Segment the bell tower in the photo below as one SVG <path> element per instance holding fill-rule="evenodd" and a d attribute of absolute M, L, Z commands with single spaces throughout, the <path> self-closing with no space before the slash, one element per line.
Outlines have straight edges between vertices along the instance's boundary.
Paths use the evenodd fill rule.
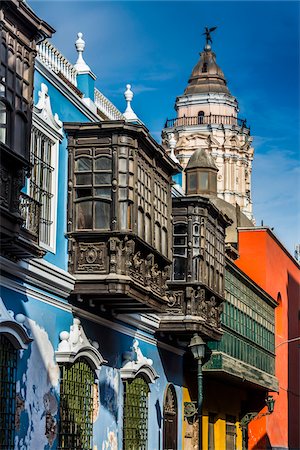
<path fill-rule="evenodd" d="M 186 88 L 183 95 L 177 97 L 175 105 L 177 117 L 166 121 L 162 134 L 163 145 L 170 150 L 169 140 L 176 138 L 175 155 L 184 169 L 196 149 L 205 148 L 212 156 L 218 169 L 217 182 L 217 196 L 229 203 L 239 206 L 245 215 L 252 220 L 251 179 L 252 163 L 254 150 L 251 145 L 252 141 L 249 128 L 246 124 L 246 120 L 241 119 L 237 116 L 239 111 L 237 99 L 230 92 L 223 72 L 216 62 L 216 56 L 212 49 L 211 33 L 216 27 L 205 30 L 206 40 L 204 48 L 200 55 L 200 59 L 193 69 Z M 182 186 L 185 191 L 185 173 L 183 173 Z"/>

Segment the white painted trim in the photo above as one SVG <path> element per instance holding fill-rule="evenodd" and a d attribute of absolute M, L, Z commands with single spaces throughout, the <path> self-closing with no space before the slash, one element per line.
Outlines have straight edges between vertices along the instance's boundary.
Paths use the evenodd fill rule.
<path fill-rule="evenodd" d="M 93 122 L 101 121 L 101 118 L 96 114 L 90 110 L 90 109 L 74 91 L 62 80 L 53 72 L 45 65 L 41 61 L 37 56 L 35 63 L 35 69 L 48 81 L 78 109 L 81 112 L 89 119 Z"/>
<path fill-rule="evenodd" d="M 74 277 L 64 270 L 57 267 L 43 259 L 33 259 L 29 261 L 24 261 L 14 262 L 0 256 L 0 264 L 3 272 L 5 271 L 10 274 L 21 279 L 21 280 L 29 283 L 37 287 L 50 292 L 63 298 L 68 298 L 68 297 L 74 288 L 75 282 Z M 7 280 L 13 281 L 8 278 Z"/>
<path fill-rule="evenodd" d="M 140 340 L 151 345 L 161 348 L 176 355 L 181 356 L 185 355 L 185 350 L 181 349 L 160 341 L 153 337 L 147 336 L 141 331 L 137 331 L 119 323 L 112 322 L 107 319 L 103 318 L 77 307 L 71 305 L 53 297 L 45 292 L 40 292 L 29 286 L 25 286 L 3 275 L 0 275 L 0 282 L 2 286 L 24 295 L 27 295 L 34 299 L 58 308 L 71 314 L 75 314 L 79 317 L 104 326 L 115 331 Z M 3 258 L 0 256 L 0 263 Z M 48 287 L 43 286 L 45 290 Z M 39 287 L 42 287 L 41 283 Z"/>

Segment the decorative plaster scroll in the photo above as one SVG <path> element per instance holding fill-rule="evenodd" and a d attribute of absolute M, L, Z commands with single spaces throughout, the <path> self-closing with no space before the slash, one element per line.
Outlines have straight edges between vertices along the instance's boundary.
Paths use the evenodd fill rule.
<path fill-rule="evenodd" d="M 24 325 L 26 318 L 23 314 L 17 314 L 14 319 L 14 312 L 10 310 L 7 310 L 0 296 L 0 333 L 2 333 L 12 342 L 13 346 L 17 349 L 26 349 L 29 343 L 33 341 Z"/>
<path fill-rule="evenodd" d="M 47 84 L 41 83 L 41 88 L 38 93 L 39 99 L 36 105 L 35 104 L 33 109 L 34 113 L 34 118 L 39 118 L 48 126 L 62 137 L 63 135 L 62 127 L 62 123 L 59 118 L 56 112 L 53 116 L 50 100 L 48 93 L 48 89 Z"/>
<path fill-rule="evenodd" d="M 60 334 L 61 341 L 58 346 L 58 349 L 55 353 L 57 363 L 73 363 L 79 358 L 85 358 L 90 364 L 93 369 L 97 369 L 105 362 L 106 362 L 98 350 L 99 344 L 95 341 L 91 343 L 86 336 L 79 319 L 74 317 L 73 323 L 70 327 L 70 332 L 66 331 L 62 331 Z"/>
<path fill-rule="evenodd" d="M 122 380 L 133 379 L 139 375 L 143 375 L 148 383 L 154 383 L 159 376 L 153 367 L 153 361 L 143 355 L 141 350 L 139 346 L 139 341 L 135 338 L 130 352 L 126 352 L 123 356 L 125 360 L 124 364 L 120 371 Z"/>

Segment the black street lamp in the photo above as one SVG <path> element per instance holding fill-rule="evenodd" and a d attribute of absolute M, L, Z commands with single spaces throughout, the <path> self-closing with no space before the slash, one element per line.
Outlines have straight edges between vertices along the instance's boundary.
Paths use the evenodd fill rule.
<path fill-rule="evenodd" d="M 203 395 L 203 381 L 202 366 L 203 360 L 205 353 L 205 349 L 206 345 L 202 338 L 196 333 L 191 339 L 189 347 L 191 350 L 195 359 L 197 360 L 198 364 L 197 378 L 198 382 L 198 450 L 202 450 L 202 417 Z"/>

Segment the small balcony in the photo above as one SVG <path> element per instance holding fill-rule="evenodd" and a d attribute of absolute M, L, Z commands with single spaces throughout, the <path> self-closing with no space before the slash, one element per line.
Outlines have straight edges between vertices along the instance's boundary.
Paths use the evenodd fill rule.
<path fill-rule="evenodd" d="M 166 120 L 164 128 L 189 127 L 197 126 L 202 125 L 214 125 L 235 126 L 240 127 L 250 134 L 250 127 L 246 125 L 246 120 L 232 116 L 220 115 L 208 114 L 210 115 L 186 116 L 180 117 Z"/>
<path fill-rule="evenodd" d="M 29 234 L 31 239 L 37 243 L 39 238 L 40 220 L 40 212 L 41 204 L 33 198 L 22 192 L 21 191 L 20 198 L 20 214 L 23 221 L 21 228 L 24 232 Z"/>
<path fill-rule="evenodd" d="M 9 232 L 3 228 L 1 231 L 1 253 L 11 259 L 17 260 L 38 257 L 42 257 L 46 252 L 40 248 L 39 243 L 40 213 L 40 203 L 21 191 L 19 199 L 19 211 L 13 214 L 14 224 Z"/>
<path fill-rule="evenodd" d="M 222 298 L 210 290 L 203 284 L 198 283 L 178 289 L 174 284 L 170 283 L 169 287 L 172 289 L 169 295 L 169 299 L 168 306 L 165 313 L 161 315 L 159 330 L 161 332 L 180 336 L 183 338 L 190 338 L 194 333 L 198 333 L 207 338 L 214 340 L 219 340 L 223 333 L 221 329 Z"/>

